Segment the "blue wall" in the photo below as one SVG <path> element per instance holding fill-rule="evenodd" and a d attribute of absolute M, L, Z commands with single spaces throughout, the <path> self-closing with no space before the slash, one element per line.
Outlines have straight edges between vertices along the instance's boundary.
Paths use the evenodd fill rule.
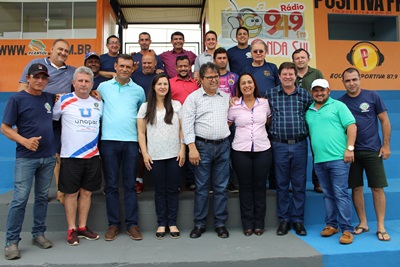
<path fill-rule="evenodd" d="M 378 91 L 384 100 L 388 108 L 389 117 L 391 122 L 392 128 L 391 149 L 392 155 L 385 163 L 386 172 L 389 179 L 400 178 L 400 138 L 396 138 L 400 133 L 400 91 Z M 8 191 L 13 188 L 13 179 L 15 152 L 15 143 L 9 140 L 2 134 L 0 134 L 0 193 Z M 5 106 L 7 99 L 14 93 L 0 93 L 0 118 L 2 119 Z M 332 91 L 330 95 L 334 98 L 339 98 L 345 91 Z M 311 164 L 309 161 L 309 167 Z"/>

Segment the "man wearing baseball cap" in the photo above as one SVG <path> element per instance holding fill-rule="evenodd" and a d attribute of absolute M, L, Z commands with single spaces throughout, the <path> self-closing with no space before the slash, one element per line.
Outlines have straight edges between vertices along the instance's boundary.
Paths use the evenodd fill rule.
<path fill-rule="evenodd" d="M 314 153 L 314 168 L 320 182 L 323 191 L 326 214 L 325 221 L 326 225 L 320 236 L 329 237 L 338 232 L 338 226 L 342 231 L 342 235 L 340 238 L 340 244 L 349 244 L 353 242 L 353 228 L 351 223 L 352 213 L 352 207 L 351 198 L 348 192 L 348 176 L 351 162 L 354 162 L 354 147 L 357 130 L 355 118 L 345 104 L 340 101 L 332 99 L 330 95 L 329 82 L 324 79 L 315 79 L 311 86 L 311 93 L 314 101 L 306 113 L 306 120 L 309 127 L 312 148 Z"/>
<path fill-rule="evenodd" d="M 84 66 L 90 68 L 92 71 L 94 75 L 94 84 L 92 90 L 93 90 L 97 89 L 98 85 L 102 82 L 109 80 L 103 76 L 102 77 L 99 73 L 100 69 L 100 56 L 95 52 L 89 52 L 85 55 L 84 62 Z"/>
<path fill-rule="evenodd" d="M 27 84 L 27 88 L 10 97 L 6 106 L 1 126 L 1 130 L 4 135 L 11 140 L 17 142 L 14 183 L 14 194 L 9 209 L 6 228 L 6 238 L 4 251 L 6 260 L 17 259 L 21 257 L 18 247 L 26 206 L 30 193 L 33 182 L 35 183 L 34 190 L 34 199 L 32 237 L 32 243 L 44 249 L 52 248 L 52 242 L 43 235 L 46 230 L 45 222 L 47 213 L 48 195 L 53 176 L 53 170 L 56 162 L 52 121 L 52 109 L 54 105 L 55 95 L 43 91 L 49 80 L 49 75 L 47 67 L 43 64 L 37 63 L 32 65 L 28 68 L 26 78 Z M 13 126 L 18 127 L 18 131 L 14 131 Z"/>

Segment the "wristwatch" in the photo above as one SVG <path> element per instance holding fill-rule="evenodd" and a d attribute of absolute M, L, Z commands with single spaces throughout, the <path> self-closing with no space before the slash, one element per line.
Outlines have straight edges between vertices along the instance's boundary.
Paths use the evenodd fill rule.
<path fill-rule="evenodd" d="M 353 152 L 354 150 L 354 146 L 350 145 L 347 147 L 347 149 L 348 151 Z"/>

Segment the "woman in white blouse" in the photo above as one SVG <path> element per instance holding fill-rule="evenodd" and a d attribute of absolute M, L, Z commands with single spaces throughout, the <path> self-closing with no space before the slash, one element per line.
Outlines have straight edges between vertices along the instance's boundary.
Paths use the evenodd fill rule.
<path fill-rule="evenodd" d="M 155 189 L 155 204 L 158 223 L 158 228 L 156 232 L 156 238 L 161 239 L 165 238 L 166 227 L 169 227 L 170 237 L 179 239 L 180 233 L 176 225 L 179 199 L 180 169 L 184 164 L 185 158 L 185 146 L 181 141 L 183 138 L 181 127 L 181 115 L 180 117 L 181 104 L 177 101 L 172 100 L 169 81 L 166 74 L 162 73 L 154 76 L 147 98 L 147 102 L 142 104 L 140 108 L 137 116 L 138 136 L 140 148 L 143 156 L 144 163 L 154 181 Z"/>
<path fill-rule="evenodd" d="M 251 74 L 245 73 L 239 76 L 237 87 L 237 96 L 239 97 L 229 109 L 228 118 L 229 124 L 235 123 L 236 130 L 232 146 L 231 158 L 233 167 L 237 173 L 239 184 L 239 197 L 240 201 L 241 217 L 244 235 L 249 236 L 253 234 L 262 235 L 264 231 L 266 208 L 266 181 L 272 161 L 272 151 L 271 146 L 266 129 L 266 125 L 271 113 L 270 107 L 267 99 L 261 97 L 254 78 Z"/>

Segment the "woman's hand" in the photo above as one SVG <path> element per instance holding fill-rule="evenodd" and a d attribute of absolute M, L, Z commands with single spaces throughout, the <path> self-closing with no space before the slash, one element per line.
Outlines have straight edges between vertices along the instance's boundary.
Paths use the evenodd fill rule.
<path fill-rule="evenodd" d="M 143 153 L 145 154 L 142 154 L 143 158 L 143 161 L 145 165 L 146 169 L 150 171 L 152 169 L 151 164 L 153 164 L 153 162 L 150 155 L 147 153 Z"/>

